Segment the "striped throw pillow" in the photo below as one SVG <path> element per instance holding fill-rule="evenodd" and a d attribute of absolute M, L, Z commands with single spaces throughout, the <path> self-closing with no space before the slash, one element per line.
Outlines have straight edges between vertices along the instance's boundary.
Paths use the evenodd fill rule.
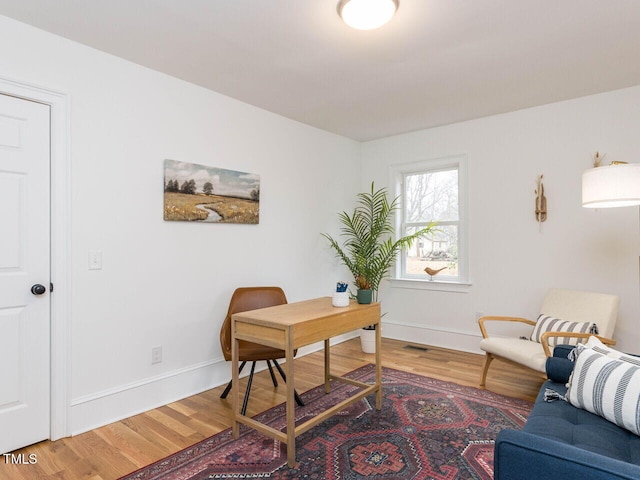
<path fill-rule="evenodd" d="M 546 332 L 559 332 L 586 333 L 598 334 L 597 324 L 590 322 L 574 322 L 563 320 L 544 314 L 540 314 L 536 322 L 536 324 L 531 335 L 530 340 L 541 343 L 542 334 Z M 549 340 L 549 345 L 554 346 L 560 344 L 576 345 L 584 340 L 573 337 L 551 337 Z"/>
<path fill-rule="evenodd" d="M 623 360 L 635 364 L 640 365 L 640 357 L 623 353 L 616 350 L 604 344 L 596 337 L 590 337 L 586 343 L 582 345 L 578 345 L 575 358 L 585 349 L 591 349 L 610 358 Z"/>
<path fill-rule="evenodd" d="M 578 355 L 567 393 L 567 400 L 574 406 L 603 417 L 611 422 L 640 436 L 640 358 L 631 357 L 632 361 L 612 358 L 589 348 L 583 348 Z"/>

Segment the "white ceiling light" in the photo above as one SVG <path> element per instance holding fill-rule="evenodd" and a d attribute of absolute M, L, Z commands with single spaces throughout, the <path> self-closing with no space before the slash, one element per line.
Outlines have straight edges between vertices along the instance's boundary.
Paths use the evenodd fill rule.
<path fill-rule="evenodd" d="M 398 0 L 341 0 L 338 5 L 338 13 L 346 24 L 353 28 L 361 30 L 369 30 L 378 28 L 387 23 L 394 15 L 398 7 Z"/>
<path fill-rule="evenodd" d="M 600 208 L 633 206 L 640 205 L 640 164 L 613 164 L 590 169 L 584 172 L 582 178 L 582 206 L 588 208 Z"/>

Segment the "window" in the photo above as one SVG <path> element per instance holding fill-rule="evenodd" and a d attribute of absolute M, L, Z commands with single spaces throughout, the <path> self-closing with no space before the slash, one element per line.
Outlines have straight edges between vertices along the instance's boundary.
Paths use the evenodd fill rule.
<path fill-rule="evenodd" d="M 466 157 L 458 156 L 393 167 L 397 193 L 401 198 L 401 206 L 397 229 L 399 235 L 409 235 L 427 226 L 432 222 L 436 223 L 433 233 L 419 238 L 410 248 L 402 252 L 396 268 L 396 279 L 430 282 L 466 283 L 467 279 L 464 208 L 465 204 Z M 426 268 L 439 272 L 432 275 L 426 272 Z"/>

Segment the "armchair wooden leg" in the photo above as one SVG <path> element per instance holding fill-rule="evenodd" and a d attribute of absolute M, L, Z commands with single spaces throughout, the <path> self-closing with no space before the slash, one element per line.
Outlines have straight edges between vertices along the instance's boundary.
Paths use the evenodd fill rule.
<path fill-rule="evenodd" d="M 486 378 L 490 363 L 491 363 L 494 358 L 491 354 L 487 352 L 486 354 L 482 372 L 480 382 L 480 387 L 484 387 L 486 382 Z"/>

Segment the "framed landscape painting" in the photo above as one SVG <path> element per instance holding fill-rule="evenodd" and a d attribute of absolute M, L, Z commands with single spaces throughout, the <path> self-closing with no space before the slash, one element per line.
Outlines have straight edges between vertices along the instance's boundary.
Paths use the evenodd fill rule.
<path fill-rule="evenodd" d="M 164 165 L 164 221 L 188 221 L 193 222 L 259 224 L 260 179 L 259 175 L 243 172 L 212 167 L 166 159 Z"/>

